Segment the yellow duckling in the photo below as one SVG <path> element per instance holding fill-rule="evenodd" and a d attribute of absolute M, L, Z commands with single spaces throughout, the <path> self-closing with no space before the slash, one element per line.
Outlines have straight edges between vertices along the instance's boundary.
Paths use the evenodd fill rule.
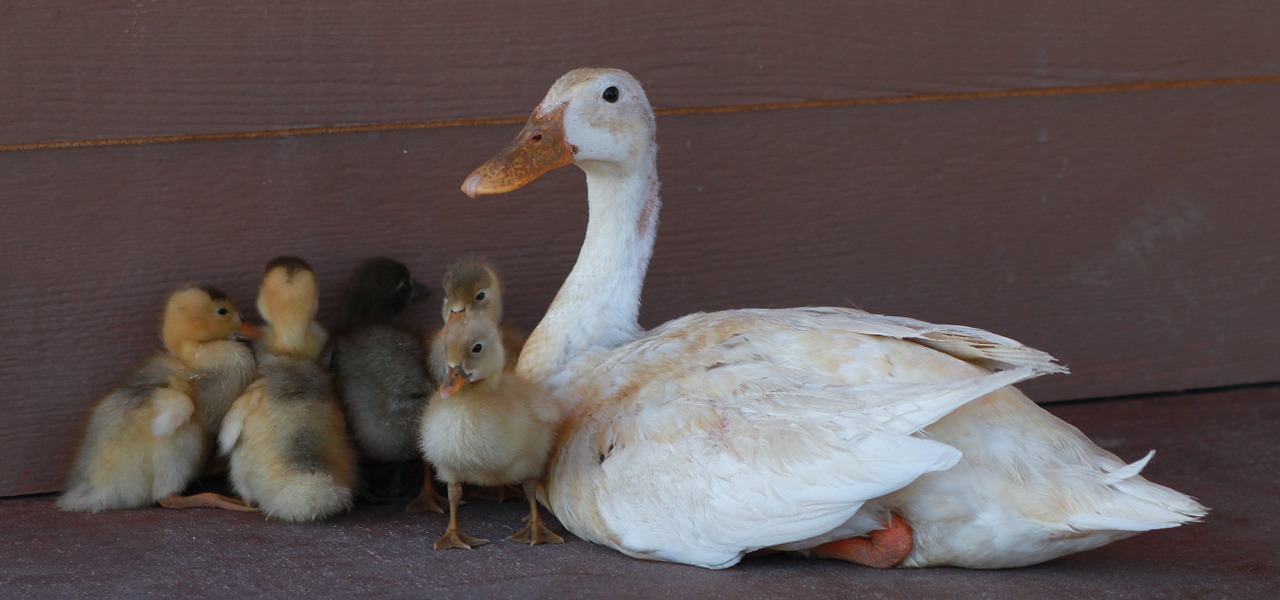
<path fill-rule="evenodd" d="M 447 532 L 433 544 L 436 549 L 475 547 L 488 541 L 461 533 L 457 517 L 463 482 L 493 486 L 522 483 L 531 509 L 527 525 L 509 539 L 524 543 L 562 543 L 563 539 L 545 527 L 540 517 L 536 497 L 538 483 L 561 413 L 558 402 L 540 386 L 504 373 L 506 358 L 499 331 L 491 320 L 476 316 L 457 320 L 445 329 L 444 347 L 448 370 L 447 381 L 431 399 L 422 419 L 421 443 L 424 456 L 435 466 L 441 480 L 447 483 L 450 515 Z"/>
<path fill-rule="evenodd" d="M 230 483 L 247 502 L 257 504 L 268 517 L 293 522 L 316 521 L 350 509 L 357 465 L 339 405 L 332 392 L 329 376 L 316 361 L 327 335 L 313 320 L 317 310 L 318 292 L 315 274 L 306 262 L 296 257 L 280 257 L 268 263 L 258 298 L 258 311 L 268 324 L 258 345 L 259 377 L 231 406 L 219 437 L 220 449 L 230 457 Z"/>
<path fill-rule="evenodd" d="M 229 297 L 215 288 L 190 285 L 170 293 L 162 319 L 162 337 L 165 349 L 151 358 L 124 386 L 108 394 L 95 405 L 65 492 L 57 504 L 64 510 L 97 512 L 101 510 L 140 507 L 155 503 L 171 508 L 204 506 L 239 510 L 252 510 L 243 503 L 211 492 L 184 497 L 178 494 L 197 476 L 208 455 L 209 441 L 200 418 L 202 393 L 238 393 L 253 375 L 254 363 L 249 349 L 230 339 L 242 326 L 241 317 Z"/>

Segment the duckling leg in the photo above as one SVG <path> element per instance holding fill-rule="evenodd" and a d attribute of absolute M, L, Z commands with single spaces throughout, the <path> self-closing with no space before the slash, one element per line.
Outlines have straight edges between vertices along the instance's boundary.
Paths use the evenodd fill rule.
<path fill-rule="evenodd" d="M 563 538 L 545 527 L 540 517 L 536 496 L 538 479 L 527 479 L 523 485 L 524 491 L 530 506 L 530 511 L 526 525 L 508 539 L 513 541 L 534 545 L 542 543 L 557 544 L 564 542 Z"/>
<path fill-rule="evenodd" d="M 464 548 L 468 549 L 488 543 L 488 540 L 474 537 L 465 534 L 460 531 L 457 518 L 458 509 L 462 494 L 462 484 L 458 482 L 449 482 L 448 487 L 448 496 L 450 508 L 448 527 L 444 535 L 435 541 L 434 549 L 439 550 L 451 548 Z"/>
<path fill-rule="evenodd" d="M 210 492 L 205 492 L 189 496 L 184 496 L 173 494 L 157 500 L 161 507 L 172 509 L 199 508 L 214 508 L 246 512 L 256 512 L 257 510 L 245 501 Z"/>
<path fill-rule="evenodd" d="M 443 513 L 444 509 L 439 502 L 439 497 L 434 487 L 434 481 L 431 464 L 429 462 L 423 461 L 424 473 L 424 478 L 421 490 L 419 494 L 414 500 L 410 501 L 406 507 L 406 512 L 413 513 L 421 513 L 429 511 Z"/>
<path fill-rule="evenodd" d="M 862 565 L 879 568 L 893 568 L 907 558 L 913 548 L 913 528 L 900 516 L 891 514 L 890 521 L 884 529 L 872 531 L 865 537 L 850 538 L 826 543 L 813 548 L 810 552 L 810 557 L 829 558 L 836 558 Z"/>

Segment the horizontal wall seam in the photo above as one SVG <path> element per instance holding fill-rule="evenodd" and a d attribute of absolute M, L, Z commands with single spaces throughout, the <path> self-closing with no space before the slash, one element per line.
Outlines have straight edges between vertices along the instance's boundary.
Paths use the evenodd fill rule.
<path fill-rule="evenodd" d="M 826 100 L 798 101 L 734 105 L 656 109 L 655 113 L 660 116 L 719 114 L 779 110 L 792 110 L 935 102 L 957 102 L 1017 98 L 1141 92 L 1225 86 L 1280 84 L 1280 75 L 1259 76 L 1171 81 L 1139 82 L 987 91 L 918 94 L 898 96 Z M 95 147 L 157 144 L 198 141 L 238 140 L 315 135 L 333 135 L 390 131 L 519 124 L 527 120 L 525 116 L 464 119 L 424 122 L 323 126 L 247 131 L 19 143 L 0 145 L 0 152 L 13 152 Z"/>

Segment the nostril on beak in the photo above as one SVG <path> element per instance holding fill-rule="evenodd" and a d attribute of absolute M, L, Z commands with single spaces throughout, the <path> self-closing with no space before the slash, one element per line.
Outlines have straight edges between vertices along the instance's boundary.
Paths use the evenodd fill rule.
<path fill-rule="evenodd" d="M 539 143 L 542 139 L 542 134 L 536 134 L 530 138 L 530 142 L 531 141 L 535 143 Z"/>

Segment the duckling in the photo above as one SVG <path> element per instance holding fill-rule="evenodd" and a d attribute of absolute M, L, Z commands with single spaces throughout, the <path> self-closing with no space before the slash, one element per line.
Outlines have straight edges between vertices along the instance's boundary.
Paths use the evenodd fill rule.
<path fill-rule="evenodd" d="M 294 257 L 280 257 L 267 264 L 257 303 L 259 312 L 267 324 L 256 348 L 260 376 L 231 404 L 218 439 L 221 451 L 229 456 L 231 485 L 247 502 L 256 503 L 269 518 L 298 522 L 319 520 L 350 509 L 357 465 L 341 410 L 332 392 L 330 378 L 317 361 L 327 335 L 313 319 L 317 311 L 318 291 L 314 272 L 304 260 Z"/>
<path fill-rule="evenodd" d="M 67 490 L 57 503 L 62 510 L 98 512 L 103 510 L 140 507 L 155 503 L 168 508 L 211 507 L 238 510 L 252 510 L 245 503 L 217 494 L 178 495 L 197 476 L 208 455 L 209 441 L 201 416 L 211 412 L 201 405 L 206 398 L 239 393 L 253 373 L 254 361 L 247 347 L 230 339 L 242 326 L 241 316 L 228 296 L 214 287 L 189 285 L 172 292 L 167 299 L 161 326 L 164 350 L 153 356 L 120 388 L 106 395 L 95 405 L 69 479 Z"/>
<path fill-rule="evenodd" d="M 344 323 L 330 342 L 327 352 L 327 362 L 362 459 L 375 463 L 395 463 L 392 489 L 398 488 L 403 462 L 422 459 L 417 447 L 420 418 L 432 385 L 427 376 L 420 336 L 393 326 L 392 321 L 406 310 L 412 301 L 428 296 L 430 289 L 413 280 L 406 265 L 389 258 L 379 257 L 362 262 L 350 278 Z M 419 498 L 409 504 L 411 513 L 426 510 L 443 511 L 433 487 L 429 464 L 425 469 L 424 484 Z"/>
<path fill-rule="evenodd" d="M 447 325 L 460 317 L 477 314 L 484 315 L 498 325 L 509 368 L 513 367 L 521 352 L 527 335 L 524 331 L 503 322 L 503 304 L 501 280 L 493 266 L 488 262 L 476 260 L 463 260 L 451 266 L 445 275 L 442 286 L 445 294 L 442 309 L 442 318 Z M 443 363 L 443 330 L 432 343 L 430 364 L 436 381 L 442 381 L 445 374 Z"/>
<path fill-rule="evenodd" d="M 529 544 L 564 542 L 562 538 L 545 527 L 540 517 L 536 496 L 538 483 L 562 413 L 558 401 L 539 385 L 519 379 L 512 373 L 505 373 L 506 358 L 500 332 L 492 320 L 478 315 L 457 320 L 445 329 L 444 344 L 448 373 L 446 381 L 432 397 L 422 418 L 421 445 L 425 457 L 435 465 L 441 480 L 448 485 L 449 521 L 447 532 L 433 544 L 436 549 L 469 548 L 487 543 L 484 539 L 469 536 L 460 530 L 457 517 L 464 482 L 491 486 L 522 483 L 530 509 L 526 526 L 508 539 Z"/>
<path fill-rule="evenodd" d="M 503 323 L 503 297 L 501 280 L 492 264 L 485 261 L 470 259 L 457 262 L 447 270 L 442 285 L 445 292 L 442 309 L 442 317 L 446 325 L 463 316 L 478 314 L 486 316 L 498 325 L 509 369 L 514 368 L 528 334 L 513 325 Z M 446 375 L 443 347 L 443 329 L 431 341 L 428 364 L 432 377 L 438 382 L 443 381 Z M 476 497 L 501 503 L 521 495 L 521 489 L 515 486 L 484 487 L 472 494 Z"/>

